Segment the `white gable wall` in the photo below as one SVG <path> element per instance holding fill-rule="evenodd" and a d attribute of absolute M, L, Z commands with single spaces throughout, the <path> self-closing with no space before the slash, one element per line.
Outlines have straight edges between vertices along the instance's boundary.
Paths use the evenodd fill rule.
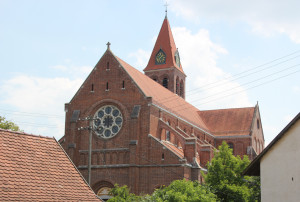
<path fill-rule="evenodd" d="M 261 176 L 261 186 L 262 202 L 289 201 L 293 201 L 298 202 L 300 199 L 300 121 L 298 120 L 269 151 L 265 154 L 261 160 L 260 166 Z"/>

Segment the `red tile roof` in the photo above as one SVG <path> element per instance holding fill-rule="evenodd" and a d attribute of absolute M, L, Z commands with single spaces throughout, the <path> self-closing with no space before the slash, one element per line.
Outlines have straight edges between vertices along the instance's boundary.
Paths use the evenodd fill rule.
<path fill-rule="evenodd" d="M 251 129 L 252 121 L 254 115 L 255 107 L 250 107 L 248 108 L 223 109 L 214 110 L 200 111 L 198 112 L 201 117 L 209 129 L 214 135 L 218 135 L 222 136 L 226 135 L 230 136 L 231 135 L 249 135 L 250 129 Z"/>
<path fill-rule="evenodd" d="M 32 135 L 0 129 L 0 191 L 1 201 L 99 201 L 99 200 L 91 189 L 83 179 L 76 168 L 55 139 L 46 137 Z"/>
<path fill-rule="evenodd" d="M 208 131 L 208 129 L 198 113 L 198 109 L 184 100 L 184 99 L 165 88 L 158 83 L 153 80 L 136 69 L 125 62 L 121 59 L 115 56 L 116 58 L 123 67 L 131 77 L 135 81 L 137 85 L 144 94 L 144 95 L 148 97 L 152 97 L 152 103 L 174 114 L 204 130 Z"/>
<path fill-rule="evenodd" d="M 170 150 L 178 156 L 183 159 L 184 157 L 184 153 L 182 147 L 181 149 L 177 147 L 171 143 L 167 141 L 161 141 L 161 142 L 164 146 Z"/>
<path fill-rule="evenodd" d="M 173 67 L 177 68 L 178 69 L 182 72 L 184 73 L 181 65 L 181 63 L 179 68 L 176 64 L 175 57 L 175 53 L 177 49 L 174 40 L 169 23 L 169 22 L 167 18 L 164 19 L 164 20 L 160 31 L 154 47 L 150 58 L 148 64 L 144 70 L 145 71 L 153 70 L 162 69 Z M 164 64 L 156 65 L 155 62 L 155 57 L 158 52 L 161 48 L 162 49 L 166 55 L 166 63 Z"/>

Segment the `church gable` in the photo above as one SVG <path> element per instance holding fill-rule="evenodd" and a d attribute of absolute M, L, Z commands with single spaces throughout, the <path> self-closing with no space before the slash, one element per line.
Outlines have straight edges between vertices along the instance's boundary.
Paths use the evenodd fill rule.
<path fill-rule="evenodd" d="M 122 66 L 110 50 L 107 50 L 93 69 L 78 91 L 73 98 L 70 103 L 76 102 L 84 100 L 88 100 L 88 98 L 94 101 L 107 97 L 112 98 L 117 100 L 124 99 L 128 93 L 128 91 L 136 93 L 136 92 L 140 93 L 136 86 L 132 85 L 132 81 L 130 77 L 122 67 Z"/>

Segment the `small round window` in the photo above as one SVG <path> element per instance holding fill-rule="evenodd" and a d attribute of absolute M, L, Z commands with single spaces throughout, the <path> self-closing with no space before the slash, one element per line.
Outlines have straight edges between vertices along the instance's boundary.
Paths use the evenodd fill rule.
<path fill-rule="evenodd" d="M 121 111 L 116 107 L 111 105 L 107 105 L 102 107 L 95 113 L 94 118 L 95 119 L 93 125 L 94 130 L 98 136 L 106 139 L 114 137 L 121 129 L 123 123 L 123 119 Z"/>

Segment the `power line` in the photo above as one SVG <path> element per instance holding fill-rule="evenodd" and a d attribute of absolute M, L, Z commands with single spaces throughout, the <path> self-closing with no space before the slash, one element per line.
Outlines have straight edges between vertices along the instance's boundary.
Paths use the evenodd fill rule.
<path fill-rule="evenodd" d="M 291 69 L 295 67 L 300 66 L 300 64 L 296 64 L 298 65 L 294 65 L 284 69 L 271 74 L 267 75 L 251 81 L 249 82 L 244 83 L 239 86 L 223 91 L 222 90 L 222 94 L 224 94 L 224 92 L 231 91 L 234 89 L 242 87 L 261 80 L 277 74 L 287 70 Z M 210 97 L 213 97 L 220 94 L 219 92 L 214 94 L 213 94 L 203 98 L 202 97 L 201 100 L 206 99 Z M 200 100 L 200 99 L 195 99 L 197 100 L 192 100 L 191 102 L 197 101 Z M 298 72 L 297 70 L 295 73 Z M 290 75 L 289 73 L 288 75 Z M 283 77 L 285 77 L 284 75 Z"/>
<path fill-rule="evenodd" d="M 298 71 L 295 71 L 286 75 L 282 76 L 266 82 L 259 84 L 258 85 L 247 88 L 244 90 L 240 91 L 224 96 L 214 99 L 211 100 L 203 103 L 198 104 L 198 105 L 196 106 L 201 105 L 212 102 L 213 101 L 225 98 L 226 97 L 228 97 L 232 95 L 238 94 L 244 92 L 245 92 L 245 90 L 253 89 L 254 88 L 267 84 L 272 82 L 286 77 L 296 73 L 299 72 L 300 72 L 300 70 L 296 70 Z M 191 107 L 186 107 L 184 108 L 183 108 L 177 111 L 179 111 L 184 110 L 189 108 Z M 181 106 L 176 106 L 179 107 Z"/>
<path fill-rule="evenodd" d="M 0 111 L 5 111 L 19 114 L 23 114 L 25 116 L 41 117 L 54 118 L 63 118 L 64 116 L 49 114 L 40 113 L 24 112 L 11 110 L 3 109 L 0 108 Z"/>
<path fill-rule="evenodd" d="M 279 58 L 273 60 L 257 66 L 253 68 L 251 68 L 242 72 L 235 74 L 231 76 L 229 76 L 220 81 L 213 82 L 211 83 L 205 84 L 205 86 L 204 86 L 187 91 L 185 92 L 189 92 L 197 90 L 200 88 L 212 85 L 212 84 L 224 82 L 226 80 L 231 79 L 231 78 L 235 80 L 239 78 L 245 77 L 264 70 L 278 65 L 289 61 L 294 59 L 300 56 L 300 55 L 298 55 L 294 57 L 270 66 L 261 70 L 242 76 L 241 76 L 237 78 L 233 78 L 235 77 L 254 70 L 264 66 L 270 64 L 274 62 L 290 56 L 300 52 L 300 50 L 299 50 L 292 53 Z"/>
<path fill-rule="evenodd" d="M 218 87 L 225 84 L 226 83 L 240 79 L 263 71 L 279 65 L 292 60 L 296 58 L 300 57 L 300 55 L 298 55 L 294 57 L 269 66 L 260 70 L 259 70 L 252 72 L 254 70 L 269 64 L 271 64 L 274 62 L 293 55 L 300 52 L 300 50 L 299 50 L 292 53 L 276 59 L 271 61 L 247 70 L 236 74 L 232 76 L 227 77 L 219 81 L 214 82 L 206 84 L 197 88 L 187 91 L 185 92 L 201 91 L 210 89 Z M 164 98 L 157 101 L 166 101 L 171 100 L 174 98 L 172 97 L 167 97 L 169 98 Z M 189 95 L 192 95 L 197 93 L 189 93 Z M 248 72 L 250 72 L 251 73 L 244 75 L 242 75 Z M 212 85 L 215 84 L 217 85 Z"/>
<path fill-rule="evenodd" d="M 15 120 L 16 124 L 20 125 L 18 123 L 24 124 L 30 126 L 38 126 L 43 127 L 43 126 L 47 128 L 58 128 L 58 126 L 54 125 L 45 124 L 41 123 L 34 123 L 28 122 L 16 121 Z"/>
<path fill-rule="evenodd" d="M 248 77 L 246 76 L 252 75 L 256 73 L 258 73 L 267 69 L 269 69 L 273 67 L 286 62 L 286 61 L 290 61 L 288 60 L 281 62 L 274 65 L 272 65 L 260 70 L 252 72 L 248 74 L 234 78 L 233 77 L 235 76 L 230 77 L 233 79 L 227 80 L 226 79 L 226 78 L 220 81 L 214 82 L 216 83 L 220 83 L 219 85 L 211 86 L 213 87 L 206 88 L 206 86 L 203 86 L 204 89 L 206 90 L 211 89 L 217 87 L 221 85 L 223 85 L 223 83 L 227 83 L 228 82 L 237 80 L 241 78 Z M 295 58 L 300 56 L 300 55 L 296 56 Z M 252 70 L 247 70 L 247 72 L 250 71 Z M 200 87 L 196 89 L 200 90 L 198 89 L 201 88 L 201 87 Z M 239 75 L 238 73 L 237 75 Z M 212 82 L 211 84 L 213 84 Z M 208 85 L 210 85 L 209 83 Z"/>
<path fill-rule="evenodd" d="M 274 75 L 282 72 L 293 68 L 299 66 L 300 64 L 297 64 L 276 72 L 251 81 L 243 84 L 240 86 L 230 89 L 223 91 L 222 90 L 222 94 L 232 91 L 232 90 L 237 88 L 242 87 L 251 83 L 256 82 L 258 81 Z M 282 76 L 267 82 L 265 82 L 256 86 L 254 86 L 256 87 L 275 81 L 279 79 L 284 78 L 300 71 L 300 70 L 298 70 L 291 73 Z M 184 107 L 180 104 L 179 104 L 171 108 L 174 109 L 179 109 L 178 111 L 179 111 L 194 107 L 193 105 L 192 105 L 188 107 Z M 205 99 L 219 95 L 220 95 L 220 93 L 217 93 L 213 94 L 203 98 L 193 100 L 190 102 L 196 102 L 200 100 L 205 100 Z M 167 99 L 169 98 L 170 100 L 165 102 L 166 106 L 168 102 L 172 101 L 172 100 L 174 97 L 172 96 L 178 96 L 174 94 L 174 95 L 164 99 L 168 100 Z M 207 103 L 220 99 L 224 98 L 222 97 L 221 97 L 214 99 L 204 103 Z M 240 93 L 245 91 L 246 90 L 254 88 L 255 87 L 251 87 L 246 89 L 242 91 L 239 91 Z M 234 94 L 229 94 L 231 95 L 238 94 L 236 93 L 232 93 Z M 161 99 L 162 100 L 158 100 L 158 102 L 163 100 Z M 227 97 L 228 97 L 228 95 L 224 96 Z M 183 109 L 180 109 L 181 107 Z M 171 97 L 172 99 L 170 99 Z"/>

